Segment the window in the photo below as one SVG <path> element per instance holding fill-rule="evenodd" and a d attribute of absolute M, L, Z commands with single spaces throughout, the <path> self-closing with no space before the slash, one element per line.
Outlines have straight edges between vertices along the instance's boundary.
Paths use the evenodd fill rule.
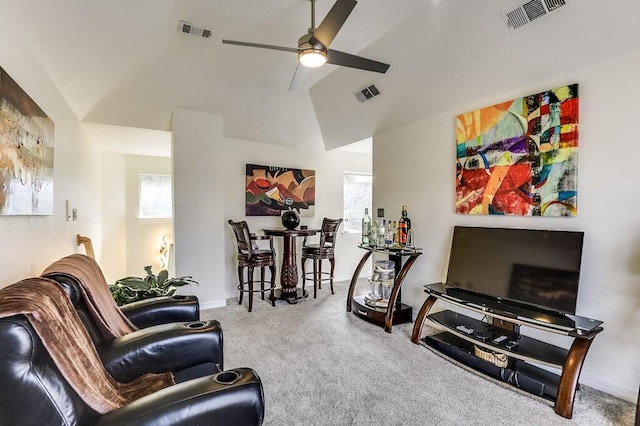
<path fill-rule="evenodd" d="M 364 214 L 365 208 L 369 208 L 369 215 L 372 216 L 372 176 L 368 174 L 344 172 L 343 189 L 344 222 L 343 233 L 361 233 L 362 218 Z"/>
<path fill-rule="evenodd" d="M 161 175 L 139 174 L 139 218 L 172 218 L 172 198 L 171 175 Z"/>

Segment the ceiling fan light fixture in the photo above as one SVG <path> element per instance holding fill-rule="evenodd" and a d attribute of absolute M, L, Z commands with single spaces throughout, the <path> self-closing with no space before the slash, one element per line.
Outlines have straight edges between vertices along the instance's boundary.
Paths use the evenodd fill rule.
<path fill-rule="evenodd" d="M 298 53 L 298 57 L 300 64 L 306 67 L 312 68 L 316 68 L 322 66 L 327 60 L 327 55 L 325 51 L 321 49 L 315 48 L 311 48 L 303 50 Z"/>

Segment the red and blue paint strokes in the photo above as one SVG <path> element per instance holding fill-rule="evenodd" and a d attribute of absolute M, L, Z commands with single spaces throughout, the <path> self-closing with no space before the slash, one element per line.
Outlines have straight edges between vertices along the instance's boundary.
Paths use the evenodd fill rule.
<path fill-rule="evenodd" d="M 577 210 L 578 91 L 578 84 L 573 84 L 505 102 L 457 116 L 456 141 L 457 145 L 456 198 L 456 212 L 464 214 L 537 216 L 576 216 Z"/>

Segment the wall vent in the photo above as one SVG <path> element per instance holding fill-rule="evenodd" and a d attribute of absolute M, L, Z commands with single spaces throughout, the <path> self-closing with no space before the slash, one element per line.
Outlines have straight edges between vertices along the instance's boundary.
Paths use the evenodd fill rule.
<path fill-rule="evenodd" d="M 569 3 L 569 0 L 532 0 L 524 3 L 514 9 L 507 11 L 501 13 L 503 19 L 510 31 L 518 29 L 531 22 L 548 14 Z"/>
<path fill-rule="evenodd" d="M 356 92 L 355 93 L 356 98 L 361 102 L 364 102 L 380 94 L 380 92 L 376 86 L 372 84 Z"/>
<path fill-rule="evenodd" d="M 182 33 L 198 36 L 205 38 L 209 38 L 211 35 L 211 30 L 205 29 L 198 27 L 193 24 L 184 21 L 180 21 L 178 31 Z"/>

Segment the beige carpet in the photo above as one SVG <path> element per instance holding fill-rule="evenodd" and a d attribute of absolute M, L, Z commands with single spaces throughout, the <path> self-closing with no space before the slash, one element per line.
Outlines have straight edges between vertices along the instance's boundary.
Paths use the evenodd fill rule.
<path fill-rule="evenodd" d="M 635 405 L 584 386 L 578 391 L 575 402 L 573 419 L 567 420 L 555 414 L 551 406 L 492 383 L 454 365 L 421 346 L 412 344 L 410 337 L 413 324 L 395 326 L 392 335 L 346 311 L 347 282 L 335 283 L 336 295 L 331 295 L 327 287 L 320 290 L 317 299 L 309 298 L 292 305 L 279 301 L 274 308 L 268 301 L 254 300 L 253 312 L 247 312 L 247 297 L 241 307 L 235 299 L 229 299 L 227 307 L 203 311 L 202 319 L 219 319 L 224 332 L 225 368 L 250 367 L 255 369 L 263 381 L 266 408 L 265 425 L 523 425 L 634 425 Z"/>

